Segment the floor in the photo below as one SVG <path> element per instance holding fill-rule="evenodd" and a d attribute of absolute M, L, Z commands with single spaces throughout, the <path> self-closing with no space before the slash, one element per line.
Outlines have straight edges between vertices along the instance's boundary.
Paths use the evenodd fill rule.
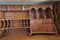
<path fill-rule="evenodd" d="M 27 36 L 26 32 L 20 32 L 22 31 L 18 32 L 20 31 L 14 31 L 16 32 L 12 31 L 11 32 L 7 34 L 2 38 L 0 38 L 0 40 L 60 40 L 60 37 L 59 37 L 55 35 L 37 35 Z"/>

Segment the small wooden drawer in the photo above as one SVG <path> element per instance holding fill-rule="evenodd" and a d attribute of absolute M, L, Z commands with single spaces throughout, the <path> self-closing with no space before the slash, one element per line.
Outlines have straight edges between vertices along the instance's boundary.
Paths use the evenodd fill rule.
<path fill-rule="evenodd" d="M 8 11 L 18 11 L 22 10 L 22 6 L 20 5 L 8 5 L 7 8 Z"/>
<path fill-rule="evenodd" d="M 6 5 L 2 5 L 1 7 L 1 11 L 7 11 L 7 6 Z"/>
<path fill-rule="evenodd" d="M 5 17 L 8 19 L 17 19 L 24 18 L 28 18 L 29 16 L 28 12 L 24 12 L 23 11 L 19 12 L 5 12 Z"/>

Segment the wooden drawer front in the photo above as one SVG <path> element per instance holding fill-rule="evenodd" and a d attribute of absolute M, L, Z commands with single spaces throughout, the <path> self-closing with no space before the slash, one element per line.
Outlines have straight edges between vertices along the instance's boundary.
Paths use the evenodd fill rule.
<path fill-rule="evenodd" d="M 28 18 L 28 12 L 6 12 L 5 15 L 6 18 L 9 19 L 13 19 L 24 18 Z"/>
<path fill-rule="evenodd" d="M 47 19 L 45 19 L 45 27 L 48 28 L 48 32 L 54 32 L 55 30 L 55 23 L 54 25 L 53 19 L 49 18 Z"/>
<path fill-rule="evenodd" d="M 7 6 L 3 5 L 1 7 L 1 11 L 7 11 Z"/>
<path fill-rule="evenodd" d="M 22 10 L 22 6 L 20 5 L 21 6 L 17 5 L 9 5 L 11 6 L 7 6 L 7 10 L 10 11 L 17 11 Z"/>
<path fill-rule="evenodd" d="M 42 19 L 40 20 L 38 20 L 34 19 L 36 20 L 31 20 L 31 28 L 33 32 L 40 32 L 40 31 L 43 27 L 42 21 L 43 23 Z M 40 29 L 40 27 L 41 27 L 41 28 Z"/>
<path fill-rule="evenodd" d="M 0 11 L 6 11 L 7 10 L 7 6 L 5 5 L 0 5 Z"/>
<path fill-rule="evenodd" d="M 44 19 L 45 24 L 49 25 L 53 25 L 54 23 L 52 18 L 46 18 L 48 19 Z"/>
<path fill-rule="evenodd" d="M 47 25 L 44 19 L 37 20 L 39 19 L 35 20 L 37 19 L 33 20 L 31 20 L 31 28 L 33 32 L 54 32 L 54 24 L 53 26 L 50 22 L 50 25 L 48 21 Z"/>

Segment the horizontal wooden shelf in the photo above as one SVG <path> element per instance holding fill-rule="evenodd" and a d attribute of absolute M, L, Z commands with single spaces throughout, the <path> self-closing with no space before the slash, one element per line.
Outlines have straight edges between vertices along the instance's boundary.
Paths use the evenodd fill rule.
<path fill-rule="evenodd" d="M 20 20 L 29 19 L 31 18 L 15 18 L 17 19 L 14 18 L 12 19 L 0 19 L 1 20 Z M 33 20 L 45 20 L 45 18 L 41 18 L 39 19 L 30 19 Z M 46 18 L 46 20 L 50 20 L 48 19 L 52 20 L 52 18 Z"/>
<path fill-rule="evenodd" d="M 31 32 L 34 33 L 57 33 L 55 32 Z"/>
<path fill-rule="evenodd" d="M 0 11 L 1 12 L 22 12 L 20 11 L 25 12 L 29 12 L 29 10 L 12 10 L 8 11 L 8 10 L 3 11 L 4 10 Z"/>
<path fill-rule="evenodd" d="M 11 28 L 1 28 L 0 31 L 10 29 L 14 29 L 25 28 L 31 28 L 29 27 L 15 27 Z"/>
<path fill-rule="evenodd" d="M 18 18 L 14 19 L 15 18 L 11 19 L 0 19 L 1 20 L 20 20 L 29 19 L 31 18 Z"/>

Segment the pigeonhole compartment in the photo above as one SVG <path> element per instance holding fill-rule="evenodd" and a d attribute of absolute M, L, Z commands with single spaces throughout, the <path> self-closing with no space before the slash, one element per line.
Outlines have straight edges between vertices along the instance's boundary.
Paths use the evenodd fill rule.
<path fill-rule="evenodd" d="M 48 8 L 45 9 L 45 12 L 46 18 L 53 18 L 54 17 L 52 9 L 48 7 Z"/>
<path fill-rule="evenodd" d="M 36 9 L 35 8 L 31 8 L 30 12 L 29 10 L 30 14 L 30 18 L 35 19 L 37 19 Z"/>
<path fill-rule="evenodd" d="M 37 13 L 38 11 L 37 15 L 38 14 L 39 19 L 42 18 L 46 18 L 44 16 L 44 12 L 43 8 L 38 8 Z"/>
<path fill-rule="evenodd" d="M 11 22 L 10 20 L 11 24 L 10 28 L 18 28 L 22 27 L 21 24 L 21 20 L 11 20 Z"/>

